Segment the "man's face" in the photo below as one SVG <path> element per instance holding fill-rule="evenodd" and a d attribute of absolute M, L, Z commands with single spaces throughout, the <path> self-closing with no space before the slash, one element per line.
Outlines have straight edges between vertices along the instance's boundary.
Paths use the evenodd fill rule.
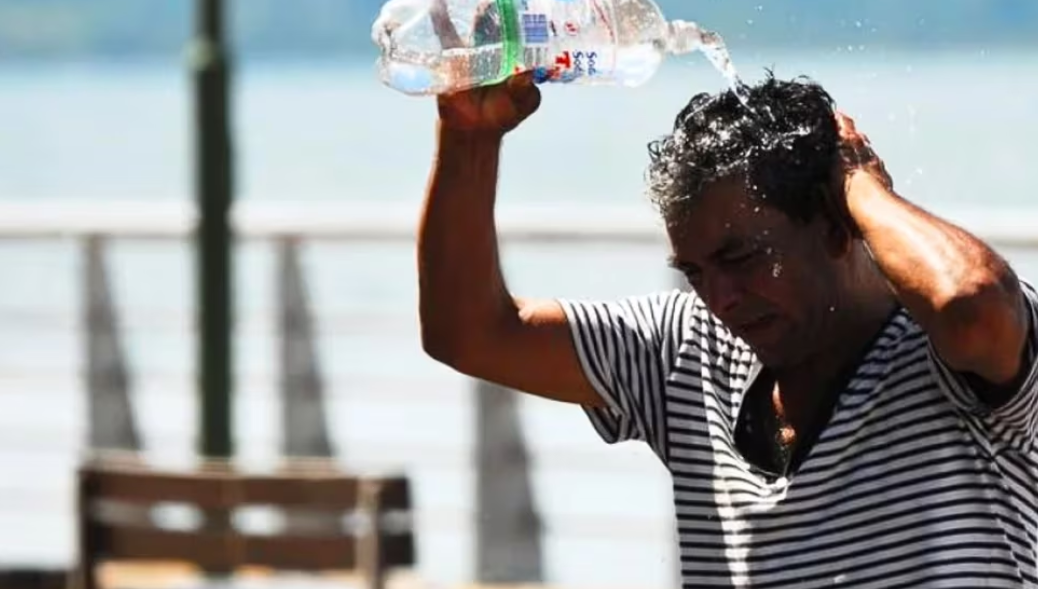
<path fill-rule="evenodd" d="M 671 264 L 684 274 L 692 287 L 712 312 L 737 336 L 751 346 L 762 362 L 771 367 L 779 367 L 797 363 L 830 343 L 825 336 L 838 300 L 840 259 L 836 248 L 826 245 L 832 234 L 825 214 L 808 223 L 797 223 L 780 211 L 750 197 L 741 181 L 727 180 L 712 184 L 691 206 L 686 217 L 667 225 L 673 252 Z"/>

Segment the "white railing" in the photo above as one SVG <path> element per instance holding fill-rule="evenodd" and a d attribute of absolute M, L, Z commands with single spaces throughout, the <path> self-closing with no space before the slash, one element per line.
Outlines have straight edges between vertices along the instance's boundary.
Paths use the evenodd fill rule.
<path fill-rule="evenodd" d="M 0 239 L 46 239 L 100 236 L 116 239 L 169 239 L 187 237 L 195 225 L 196 213 L 191 203 L 173 203 L 50 201 L 43 203 L 0 201 Z M 245 240 L 268 240 L 284 238 L 363 242 L 405 242 L 413 239 L 418 216 L 418 204 L 378 205 L 313 203 L 239 202 L 232 211 L 232 225 L 237 236 Z M 570 205 L 515 207 L 499 206 L 498 226 L 501 239 L 512 242 L 526 242 L 663 244 L 664 235 L 658 222 L 647 206 L 609 206 L 590 203 L 585 206 Z M 967 228 L 997 247 L 1038 248 L 1038 208 L 1003 208 L 951 207 L 938 213 Z"/>

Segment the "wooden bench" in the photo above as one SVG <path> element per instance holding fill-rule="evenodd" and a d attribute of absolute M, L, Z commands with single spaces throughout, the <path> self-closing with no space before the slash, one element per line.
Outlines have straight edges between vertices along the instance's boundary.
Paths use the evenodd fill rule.
<path fill-rule="evenodd" d="M 414 566 L 416 560 L 410 519 L 411 503 L 408 479 L 402 477 L 368 478 L 348 476 L 325 469 L 269 475 L 238 474 L 227 468 L 208 468 L 186 473 L 159 471 L 130 464 L 113 464 L 95 461 L 81 466 L 78 473 L 79 564 L 74 585 L 80 589 L 99 589 L 97 569 L 100 564 L 132 561 L 187 562 L 203 570 L 232 572 L 245 567 L 263 567 L 276 570 L 317 572 L 322 571 L 353 571 L 361 574 L 371 589 L 382 589 L 389 569 Z M 171 504 L 193 506 L 203 513 L 223 514 L 223 522 L 238 509 L 249 507 L 301 508 L 325 511 L 349 522 L 328 535 L 246 534 L 232 526 L 209 523 L 190 530 L 161 528 L 152 523 L 151 508 Z"/>

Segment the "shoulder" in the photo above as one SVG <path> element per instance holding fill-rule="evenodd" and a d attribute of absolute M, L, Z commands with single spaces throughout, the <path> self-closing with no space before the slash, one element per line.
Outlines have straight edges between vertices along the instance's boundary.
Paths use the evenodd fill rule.
<path fill-rule="evenodd" d="M 864 368 L 874 370 L 884 368 L 896 370 L 924 366 L 927 362 L 927 351 L 929 340 L 926 333 L 921 326 L 912 316 L 907 309 L 901 307 L 896 310 L 877 336 L 872 346 L 863 359 Z"/>
<path fill-rule="evenodd" d="M 656 323 L 661 320 L 680 317 L 685 318 L 704 317 L 705 307 L 699 297 L 691 292 L 677 289 L 630 296 L 612 300 L 558 299 L 572 320 L 579 320 L 588 314 L 632 321 Z"/>
<path fill-rule="evenodd" d="M 679 289 L 674 289 L 604 301 L 569 299 L 558 299 L 579 346 L 601 349 L 611 348 L 618 352 L 636 350 L 663 354 L 669 356 L 692 333 L 701 331 L 709 316 L 702 301 L 695 293 Z"/>

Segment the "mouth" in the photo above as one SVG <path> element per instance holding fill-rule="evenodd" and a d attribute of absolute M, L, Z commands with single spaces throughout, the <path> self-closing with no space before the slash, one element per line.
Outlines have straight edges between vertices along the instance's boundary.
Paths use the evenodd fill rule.
<path fill-rule="evenodd" d="M 737 330 L 745 336 L 749 338 L 759 335 L 766 331 L 775 324 L 777 318 L 773 315 L 765 315 L 752 320 L 737 324 Z"/>

